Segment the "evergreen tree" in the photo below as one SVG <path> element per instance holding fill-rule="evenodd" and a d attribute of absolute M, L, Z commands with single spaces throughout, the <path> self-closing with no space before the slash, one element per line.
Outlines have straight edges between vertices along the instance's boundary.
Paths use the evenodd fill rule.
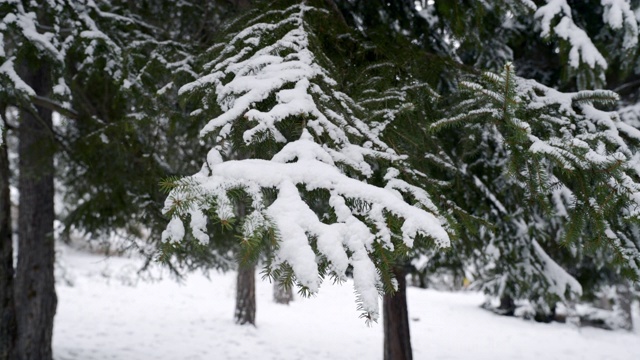
<path fill-rule="evenodd" d="M 4 110 L 7 104 L 21 105 L 19 132 L 19 168 L 20 174 L 18 187 L 22 194 L 19 209 L 18 229 L 20 237 L 14 292 L 15 296 L 16 343 L 7 348 L 15 347 L 17 357 L 21 359 L 52 359 L 51 344 L 53 322 L 57 300 L 54 288 L 53 272 L 54 256 L 53 231 L 53 145 L 51 134 L 51 110 L 31 102 L 30 99 L 39 99 L 48 105 L 55 103 L 49 100 L 54 92 L 54 79 L 59 78 L 62 61 L 60 44 L 37 32 L 38 27 L 59 27 L 56 11 L 47 12 L 46 7 L 31 11 L 31 6 L 17 2 L 2 3 L 2 29 L 3 39 L 1 55 L 2 67 L 1 76 L 4 90 L 1 95 Z M 11 253 L 2 255 L 12 259 Z M 12 341 L 10 337 L 2 342 Z M 3 247 L 6 251 L 12 248 Z"/>
<path fill-rule="evenodd" d="M 575 93 L 561 93 L 531 80 L 524 80 L 516 76 L 513 68 L 508 63 L 502 75 L 485 74 L 480 82 L 462 82 L 470 98 L 460 102 L 455 117 L 443 119 L 431 125 L 432 129 L 463 124 L 455 130 L 466 149 L 456 155 L 453 148 L 449 150 L 464 180 L 473 184 L 478 193 L 471 191 L 460 193 L 465 208 L 474 209 L 473 214 L 496 226 L 481 233 L 487 257 L 481 276 L 493 294 L 529 299 L 543 307 L 549 307 L 559 300 L 576 299 L 582 292 L 581 285 L 548 255 L 544 247 L 555 249 L 559 252 L 571 250 L 573 259 L 579 259 L 585 248 L 607 247 L 613 255 L 609 260 L 634 279 L 638 277 L 639 247 L 632 232 L 635 215 L 634 194 L 638 185 L 634 179 L 635 165 L 633 148 L 627 145 L 618 132 L 623 129 L 629 132 L 616 113 L 597 110 L 592 103 L 611 103 L 617 100 L 616 94 L 605 91 L 583 91 Z"/>
<path fill-rule="evenodd" d="M 378 293 L 383 287 L 391 291 L 396 284 L 391 275 L 395 258 L 404 254 L 415 241 L 431 240 L 442 246 L 448 243 L 445 219 L 434 216 L 439 212 L 425 191 L 406 182 L 414 177 L 404 158 L 381 140 L 380 134 L 389 123 L 362 120 L 367 108 L 340 89 L 339 70 L 331 59 L 341 29 L 348 37 L 348 29 L 322 27 L 334 10 L 322 2 L 288 5 L 282 1 L 264 13 L 254 12 L 233 23 L 228 29 L 229 37 L 223 44 L 212 48 L 201 78 L 179 90 L 197 106 L 193 113 L 199 116 L 214 117 L 202 130 L 201 135 L 212 141 L 213 146 L 199 174 L 173 182 L 165 210 L 172 218 L 162 238 L 172 243 L 185 238 L 184 221 L 188 221 L 192 236 L 205 245 L 210 239 L 205 232 L 209 216 L 224 226 L 231 224 L 240 237 L 244 259 L 255 259 L 261 250 L 273 252 L 266 269 L 267 274 L 281 279 L 288 286 L 295 282 L 304 294 L 318 291 L 322 277 L 328 275 L 338 280 L 344 279 L 348 268 L 353 268 L 354 283 L 364 317 L 373 320 L 378 318 Z M 239 215 L 239 203 L 247 208 L 245 217 Z"/>
<path fill-rule="evenodd" d="M 508 61 L 514 61 L 518 75 L 571 92 L 587 87 L 602 86 L 625 90 L 621 99 L 624 104 L 637 101 L 629 86 L 637 76 L 633 69 L 637 59 L 637 28 L 632 12 L 639 5 L 632 1 L 593 1 L 571 4 L 564 1 L 533 2 L 525 1 L 460 2 L 456 1 L 425 1 L 418 4 L 400 0 L 374 6 L 369 2 L 350 2 L 341 5 L 354 15 L 354 23 L 367 35 L 384 38 L 386 34 L 408 39 L 428 52 L 450 61 L 451 67 L 441 72 L 440 89 L 444 95 L 441 99 L 449 99 L 449 92 L 456 92 L 455 78 L 461 74 L 477 74 L 482 68 L 500 72 Z M 493 264 L 484 249 L 497 228 L 508 229 L 512 220 L 510 216 L 494 216 L 492 226 L 486 226 L 487 213 L 478 210 L 482 204 L 491 204 L 491 198 L 482 199 L 488 194 L 485 184 L 459 170 L 476 163 L 474 157 L 458 158 L 479 153 L 471 144 L 477 145 L 478 140 L 466 141 L 464 132 L 457 128 L 443 136 L 437 132 L 434 141 L 439 144 L 426 150 L 429 164 L 419 169 L 442 179 L 454 179 L 448 191 L 448 201 L 463 196 L 467 200 L 455 202 L 473 214 L 482 213 L 475 225 L 462 226 L 461 240 L 453 242 L 454 251 L 430 255 L 429 271 L 436 271 L 443 266 L 453 267 L 454 272 L 486 280 L 482 264 Z M 539 236 L 544 251 L 566 270 L 564 274 L 579 280 L 586 296 L 591 297 L 603 284 L 619 281 L 618 271 L 609 266 L 613 261 L 611 255 L 580 250 L 582 246 L 561 246 L 567 220 L 561 217 L 549 218 L 549 212 L 539 208 L 536 221 L 538 230 L 532 231 L 530 236 Z M 541 308 L 555 306 L 547 286 L 540 286 L 536 292 L 523 292 L 532 296 L 531 300 L 547 298 L 539 304 Z M 513 178 L 503 175 L 501 163 L 496 160 L 494 175 L 513 184 Z M 620 136 L 626 140 L 633 139 L 623 122 L 615 121 L 620 130 Z M 450 104 L 461 100 L 456 96 L 453 101 L 442 101 L 443 112 L 451 114 Z M 501 294 L 500 286 L 485 288 L 491 295 Z M 484 174 L 490 186 L 497 185 L 492 175 Z M 465 222 L 463 213 L 456 210 L 458 221 Z M 635 153 L 635 146 L 632 141 L 626 144 Z M 502 195 L 506 188 L 502 185 L 497 194 Z M 511 262 L 518 263 L 523 258 L 511 258 Z M 501 271 L 493 269 L 495 275 Z"/>
<path fill-rule="evenodd" d="M 498 20 L 488 25 L 484 16 L 480 25 L 485 27 L 491 26 L 496 35 L 476 41 L 476 46 L 482 47 L 495 65 L 487 67 L 497 72 L 506 61 L 513 61 L 519 76 L 535 79 L 548 85 L 571 92 L 590 86 L 605 86 L 616 90 L 623 89 L 621 103 L 634 102 L 634 94 L 625 83 L 633 83 L 635 77 L 633 67 L 637 60 L 637 25 L 633 22 L 632 11 L 639 5 L 632 1 L 594 1 L 569 4 L 564 1 L 548 1 L 529 8 L 522 6 L 497 6 L 490 9 L 491 16 L 499 15 Z M 610 255 L 596 254 L 592 251 L 581 251 L 581 246 L 567 248 L 560 245 L 566 223 L 561 216 L 549 221 L 547 215 L 539 216 L 537 228 L 544 228 L 545 235 L 536 230 L 536 235 L 547 239 L 541 243 L 549 255 L 581 283 L 584 294 L 588 300 L 604 284 L 622 280 L 609 265 L 614 261 Z M 456 250 L 448 253 L 448 262 L 465 263 L 470 268 L 479 268 L 478 259 L 482 260 L 486 252 L 478 251 L 478 247 L 488 242 L 477 242 L 477 236 L 464 236 L 467 240 L 455 243 Z M 450 21 L 439 1 L 432 4 L 423 4 L 423 12 L 432 23 L 453 28 L 447 25 Z M 456 50 L 463 62 L 477 68 L 474 52 L 465 52 L 465 42 L 470 36 L 455 36 L 461 44 Z M 630 141 L 626 145 L 635 153 L 633 134 L 623 122 L 615 121 L 622 138 Z M 472 22 L 460 28 L 467 32 L 477 32 L 477 22 Z M 543 287 L 532 299 L 550 296 Z M 506 51 L 492 51 L 497 47 L 488 45 L 499 41 Z M 473 189 L 477 183 L 470 178 L 466 181 L 468 189 Z M 498 296 L 500 287 L 496 286 L 489 293 Z M 494 225 L 508 227 L 508 223 L 501 224 L 500 217 Z M 553 307 L 553 300 L 542 307 Z M 532 35 L 537 33 L 544 37 L 538 38 Z M 439 262 L 434 262 L 432 266 L 437 267 Z M 473 210 L 479 206 L 473 203 Z M 558 190 L 556 195 L 563 192 Z"/>
<path fill-rule="evenodd" d="M 169 5 L 163 1 L 135 2 L 121 1 L 75 1 L 57 0 L 41 4 L 25 1 L 6 1 L 0 5 L 0 107 L 17 106 L 22 114 L 18 132 L 21 139 L 20 154 L 20 190 L 24 195 L 20 204 L 20 247 L 16 283 L 18 330 L 18 357 L 49 359 L 52 321 L 55 310 L 55 293 L 53 289 L 53 157 L 59 154 L 60 178 L 67 188 L 65 222 L 68 230 L 79 229 L 94 236 L 118 232 L 143 239 L 142 222 L 153 234 L 163 220 L 160 210 L 162 201 L 156 181 L 175 172 L 190 162 L 167 163 L 164 155 L 180 142 L 184 155 L 195 149 L 184 145 L 184 138 L 176 136 L 165 142 L 164 134 L 171 132 L 178 109 L 172 80 L 179 84 L 190 76 L 188 47 L 173 40 L 180 37 L 198 41 L 209 34 L 200 33 L 205 22 L 185 21 L 191 12 L 214 14 L 224 13 L 219 2 L 208 2 L 203 5 L 180 4 L 177 11 L 165 12 Z M 11 303 L 3 302 L 2 311 L 7 320 L 7 331 L 3 328 L 3 343 L 11 344 Z M 11 247 L 3 246 L 3 276 L 13 272 Z M 52 110 L 63 116 L 62 126 L 51 126 Z M 3 280 L 3 294 L 12 294 L 11 283 Z M 134 180 L 122 174 L 147 174 Z M 41 319 L 42 324 L 29 323 L 20 319 Z M 180 136 L 188 136 L 187 126 L 181 126 Z M 1 218 L 9 217 L 3 204 Z M 10 237 L 3 225 L 3 239 Z M 110 154 L 110 160 L 105 162 L 105 154 Z"/>

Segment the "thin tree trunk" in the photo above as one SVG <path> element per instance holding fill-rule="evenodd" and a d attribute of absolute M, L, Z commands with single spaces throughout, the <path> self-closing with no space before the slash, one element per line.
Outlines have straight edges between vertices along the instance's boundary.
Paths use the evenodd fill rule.
<path fill-rule="evenodd" d="M 630 331 L 633 330 L 632 302 L 633 302 L 631 290 L 629 284 L 624 283 L 617 286 L 616 289 L 618 301 L 618 305 L 622 314 L 624 321 L 623 328 Z"/>
<path fill-rule="evenodd" d="M 23 360 L 52 360 L 51 344 L 53 329 L 53 321 L 57 304 L 54 282 L 54 260 L 55 256 L 53 233 L 54 211 L 54 187 L 53 183 L 54 169 L 53 156 L 54 152 L 53 139 L 51 134 L 52 114 L 50 110 L 38 107 L 36 115 L 23 109 L 21 116 L 19 135 L 19 188 L 20 196 L 18 220 L 18 258 L 15 283 L 15 294 L 17 321 L 17 339 L 18 359 Z M 25 68 L 23 78 L 39 95 L 47 96 L 51 85 L 47 65 L 41 65 L 37 68 Z"/>
<path fill-rule="evenodd" d="M 391 295 L 386 294 L 383 298 L 384 356 L 384 360 L 412 360 L 412 354 L 407 304 L 406 295 L 406 272 L 404 268 L 397 266 L 394 270 L 394 274 L 398 282 L 398 288 L 395 294 Z"/>
<path fill-rule="evenodd" d="M 0 360 L 6 360 L 15 359 L 16 331 L 16 324 L 14 300 L 14 284 L 13 251 L 12 240 L 11 217 L 11 207 L 9 181 L 9 162 L 6 141 L 0 141 L 4 145 L 0 145 Z"/>
<path fill-rule="evenodd" d="M 256 270 L 255 265 L 244 266 L 240 265 L 238 270 L 237 281 L 236 306 L 235 313 L 235 322 L 241 325 L 250 324 L 255 326 L 256 301 L 255 298 L 255 274 Z"/>
<path fill-rule="evenodd" d="M 288 305 L 293 299 L 293 292 L 291 287 L 287 288 L 279 281 L 275 280 L 273 288 L 274 294 L 274 301 L 279 304 L 284 304 Z"/>

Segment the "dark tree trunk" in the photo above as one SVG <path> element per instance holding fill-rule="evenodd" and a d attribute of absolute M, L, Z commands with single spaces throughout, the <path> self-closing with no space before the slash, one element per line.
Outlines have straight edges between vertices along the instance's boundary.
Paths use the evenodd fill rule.
<path fill-rule="evenodd" d="M 19 188 L 20 196 L 18 220 L 18 258 L 15 283 L 15 296 L 17 320 L 17 342 L 18 356 L 20 360 L 52 360 L 52 351 L 51 346 L 54 318 L 57 302 L 54 284 L 54 260 L 55 256 L 53 233 L 54 209 L 54 164 L 53 160 L 54 146 L 51 129 L 52 125 L 52 114 L 50 110 L 38 108 L 36 113 L 22 110 L 19 132 Z M 40 95 L 48 96 L 51 83 L 46 65 L 36 66 L 24 69 L 23 79 Z"/>
<path fill-rule="evenodd" d="M 16 331 L 16 323 L 14 301 L 14 285 L 13 250 L 12 241 L 11 216 L 11 208 L 9 184 L 9 162 L 6 141 L 0 141 L 5 145 L 0 145 L 0 360 L 6 360 L 15 359 Z"/>
<path fill-rule="evenodd" d="M 293 299 L 293 292 L 291 287 L 288 288 L 282 285 L 282 283 L 276 280 L 274 283 L 273 292 L 274 290 L 274 301 L 279 304 L 284 304 L 288 305 Z"/>
<path fill-rule="evenodd" d="M 241 325 L 250 324 L 255 326 L 256 301 L 255 300 L 255 274 L 256 270 L 255 265 L 244 266 L 240 265 L 238 270 L 237 281 L 236 306 L 235 313 L 235 322 Z"/>
<path fill-rule="evenodd" d="M 383 310 L 384 342 L 384 360 L 412 360 L 412 354 L 407 304 L 406 295 L 406 272 L 404 268 L 397 266 L 394 270 L 394 274 L 398 282 L 398 288 L 395 294 L 391 295 L 386 294 L 383 298 Z"/>
<path fill-rule="evenodd" d="M 514 300 L 509 295 L 505 294 L 503 294 L 500 299 L 500 304 L 498 308 L 498 312 L 503 315 L 509 316 L 513 316 L 515 314 L 516 306 Z"/>

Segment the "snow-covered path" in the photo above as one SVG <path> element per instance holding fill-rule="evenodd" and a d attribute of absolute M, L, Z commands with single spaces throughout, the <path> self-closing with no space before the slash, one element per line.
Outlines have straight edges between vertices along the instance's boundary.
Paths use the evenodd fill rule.
<path fill-rule="evenodd" d="M 317 297 L 309 299 L 297 299 L 289 306 L 277 305 L 271 301 L 272 286 L 268 283 L 259 283 L 257 290 L 257 328 L 236 326 L 232 320 L 235 286 L 234 274 L 212 274 L 210 280 L 199 274 L 192 275 L 181 285 L 169 279 L 153 283 L 139 282 L 131 284 L 136 267 L 134 260 L 115 258 L 105 260 L 99 256 L 66 251 L 63 257 L 73 286 L 59 284 L 57 289 L 59 301 L 54 333 L 54 356 L 56 360 L 93 360 L 120 359 L 124 360 L 239 359 L 318 359 L 382 359 L 382 329 L 379 324 L 369 328 L 358 316 L 351 285 L 336 286 L 324 285 Z M 614 332 L 588 328 L 578 329 L 562 324 L 543 324 L 496 316 L 478 307 L 484 297 L 475 293 L 450 293 L 410 288 L 408 292 L 414 359 L 499 360 L 503 359 L 621 360 L 640 359 L 640 330 L 634 333 Z"/>

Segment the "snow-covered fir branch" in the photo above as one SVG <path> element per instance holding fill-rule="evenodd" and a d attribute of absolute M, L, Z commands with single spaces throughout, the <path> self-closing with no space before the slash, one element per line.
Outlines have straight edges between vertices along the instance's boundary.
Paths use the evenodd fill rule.
<path fill-rule="evenodd" d="M 193 114 L 209 114 L 213 108 L 221 110 L 202 130 L 201 135 L 206 139 L 213 139 L 213 146 L 200 172 L 179 182 L 166 200 L 165 211 L 173 217 L 163 236 L 164 241 L 181 241 L 186 232 L 183 222 L 188 219 L 190 232 L 202 242 L 207 242 L 205 213 L 215 209 L 215 218 L 226 221 L 239 217 L 237 205 L 229 196 L 230 191 L 241 189 L 250 200 L 241 227 L 241 237 L 248 238 L 267 228 L 275 228 L 279 240 L 273 265 L 286 263 L 292 267 L 298 284 L 312 292 L 318 292 L 323 275 L 318 262 L 328 261 L 330 272 L 339 279 L 345 278 L 348 267 L 353 269 L 354 285 L 367 319 L 377 320 L 379 313 L 379 291 L 388 284 L 382 284 L 379 266 L 382 261 L 375 253 L 376 243 L 393 252 L 399 246 L 412 247 L 416 238 L 432 239 L 439 246 L 447 246 L 449 242 L 446 225 L 426 191 L 408 183 L 401 176 L 404 156 L 395 152 L 380 138 L 380 133 L 393 116 L 391 111 L 383 120 L 372 125 L 361 118 L 365 108 L 339 89 L 330 60 L 324 55 L 308 19 L 312 17 L 328 18 L 325 10 L 299 4 L 249 19 L 242 30 L 231 34 L 223 46 L 214 48 L 219 54 L 206 64 L 200 78 L 180 89 L 181 95 L 199 98 L 201 106 Z M 327 198 L 319 211 L 310 192 L 324 192 Z M 268 200 L 264 191 L 276 190 L 275 200 Z M 373 184 L 376 172 L 384 175 L 381 184 Z M 263 152 L 251 151 L 262 146 Z"/>
<path fill-rule="evenodd" d="M 554 37 L 561 40 L 562 44 L 567 48 L 568 62 L 571 67 L 577 71 L 579 67 L 585 66 L 584 73 L 588 78 L 579 80 L 578 87 L 583 88 L 588 84 L 600 85 L 605 82 L 605 73 L 613 56 L 606 57 L 601 44 L 600 48 L 594 44 L 594 36 L 588 33 L 573 20 L 575 12 L 566 0 L 547 0 L 547 3 L 536 10 L 535 15 L 543 38 L 550 38 Z M 601 0 L 600 4 L 602 8 L 602 23 L 612 30 L 614 34 L 621 35 L 621 49 L 623 54 L 628 53 L 633 53 L 638 43 L 638 19 L 629 0 Z"/>
<path fill-rule="evenodd" d="M 38 59 L 38 63 L 47 65 L 50 70 L 53 83 L 50 96 L 59 102 L 63 108 L 70 110 L 72 102 L 70 84 L 72 77 L 76 79 L 90 78 L 94 74 L 107 77 L 125 90 L 133 89 L 140 94 L 147 94 L 148 78 L 161 67 L 174 73 L 182 72 L 195 76 L 189 67 L 191 58 L 184 45 L 158 39 L 160 30 L 142 21 L 138 17 L 107 1 L 86 1 L 54 0 L 43 4 L 50 17 L 37 16 L 39 5 L 33 2 L 13 0 L 3 4 L 6 15 L 0 19 L 0 81 L 3 85 L 2 93 L 13 103 L 29 104 L 36 94 L 22 79 L 16 63 L 16 56 L 30 56 Z"/>

